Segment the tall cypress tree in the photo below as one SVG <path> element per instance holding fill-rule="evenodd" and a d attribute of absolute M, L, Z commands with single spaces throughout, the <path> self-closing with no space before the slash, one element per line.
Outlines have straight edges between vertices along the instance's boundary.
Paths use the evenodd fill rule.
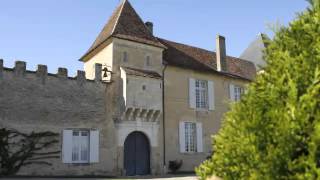
<path fill-rule="evenodd" d="M 320 0 L 310 0 L 310 7 L 286 27 L 280 28 L 272 40 L 267 41 L 267 46 L 264 57 L 267 64 L 263 73 L 257 76 L 255 81 L 248 87 L 248 91 L 239 103 L 234 104 L 231 109 L 225 116 L 222 127 L 218 134 L 213 137 L 213 149 L 214 153 L 211 159 L 205 162 L 195 170 L 202 180 L 214 175 L 227 179 L 320 179 Z"/>

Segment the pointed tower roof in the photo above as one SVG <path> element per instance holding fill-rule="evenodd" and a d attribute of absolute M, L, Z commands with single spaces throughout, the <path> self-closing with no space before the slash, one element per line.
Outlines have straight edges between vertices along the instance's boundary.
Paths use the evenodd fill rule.
<path fill-rule="evenodd" d="M 115 10 L 110 18 L 94 42 L 87 52 L 82 56 L 80 60 L 84 61 L 85 57 L 103 44 L 107 40 L 111 37 L 114 37 L 127 40 L 133 41 L 150 45 L 162 48 L 166 47 L 158 41 L 158 39 L 153 36 L 146 26 L 143 21 L 136 12 L 128 0 L 124 0 Z"/>
<path fill-rule="evenodd" d="M 266 34 L 260 33 L 259 34 L 254 41 L 250 43 L 250 44 L 241 55 L 240 58 L 248 60 L 252 62 L 256 65 L 257 70 L 260 70 L 260 68 L 265 66 L 266 64 L 263 57 L 263 52 L 267 46 L 266 42 L 269 38 Z"/>

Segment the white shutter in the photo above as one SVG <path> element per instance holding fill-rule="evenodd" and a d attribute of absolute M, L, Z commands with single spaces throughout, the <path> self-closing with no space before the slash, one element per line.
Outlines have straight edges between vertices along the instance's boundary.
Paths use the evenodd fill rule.
<path fill-rule="evenodd" d="M 233 84 L 230 84 L 229 87 L 229 93 L 230 99 L 231 101 L 235 101 L 235 89 Z"/>
<path fill-rule="evenodd" d="M 202 127 L 202 123 L 198 123 L 196 124 L 197 130 L 197 152 L 203 152 L 203 136 Z"/>
<path fill-rule="evenodd" d="M 180 152 L 183 153 L 185 152 L 185 126 L 184 122 L 180 122 L 179 127 L 179 140 L 180 148 Z"/>
<path fill-rule="evenodd" d="M 90 163 L 98 163 L 99 161 L 99 131 L 97 130 L 91 130 L 90 133 L 90 147 L 89 152 L 90 150 Z"/>
<path fill-rule="evenodd" d="M 63 134 L 62 147 L 62 157 L 63 163 L 72 163 L 72 143 L 73 145 L 72 139 L 72 135 L 73 131 L 71 130 L 63 130 Z"/>
<path fill-rule="evenodd" d="M 214 98 L 214 85 L 213 81 L 208 81 L 208 94 L 209 106 L 209 110 L 214 110 L 214 103 L 215 105 Z"/>
<path fill-rule="evenodd" d="M 190 108 L 194 108 L 192 109 L 196 108 L 196 100 L 195 85 L 195 79 L 191 78 L 189 80 L 189 100 Z"/>

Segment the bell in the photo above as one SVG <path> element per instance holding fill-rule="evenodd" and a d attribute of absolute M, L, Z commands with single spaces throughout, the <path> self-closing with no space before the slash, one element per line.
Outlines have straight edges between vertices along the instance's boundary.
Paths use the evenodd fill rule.
<path fill-rule="evenodd" d="M 108 73 L 107 75 L 108 70 L 107 67 L 103 68 L 102 72 L 103 71 L 104 72 L 103 76 L 104 78 L 108 77 Z"/>

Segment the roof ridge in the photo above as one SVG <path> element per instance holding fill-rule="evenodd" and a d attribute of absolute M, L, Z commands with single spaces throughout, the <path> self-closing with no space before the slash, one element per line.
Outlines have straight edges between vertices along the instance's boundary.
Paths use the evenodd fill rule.
<path fill-rule="evenodd" d="M 191 48 L 195 48 L 197 49 L 206 51 L 210 53 L 216 54 L 216 51 L 213 51 L 199 47 L 193 46 L 195 45 L 190 45 L 178 42 L 177 42 L 170 40 L 165 39 L 158 37 L 157 37 L 158 39 L 166 41 L 173 43 L 174 43 L 190 47 Z M 229 55 L 226 56 L 229 58 L 245 61 L 250 62 L 252 62 L 245 59 L 242 59 L 242 58 Z"/>
<path fill-rule="evenodd" d="M 122 12 L 124 5 L 127 1 L 128 0 L 123 0 L 123 1 L 120 6 L 121 6 L 120 10 L 117 15 L 117 18 L 111 32 L 111 36 L 113 34 L 117 24 L 118 24 L 118 21 Z"/>
<path fill-rule="evenodd" d="M 183 43 L 170 40 L 158 37 L 156 38 L 162 40 L 167 41 L 173 43 L 174 43 L 186 46 L 193 48 L 198 48 L 196 49 L 202 50 L 213 53 L 217 53 L 214 51 L 212 51 L 204 48 L 198 47 L 194 46 L 196 45 L 191 45 Z"/>

